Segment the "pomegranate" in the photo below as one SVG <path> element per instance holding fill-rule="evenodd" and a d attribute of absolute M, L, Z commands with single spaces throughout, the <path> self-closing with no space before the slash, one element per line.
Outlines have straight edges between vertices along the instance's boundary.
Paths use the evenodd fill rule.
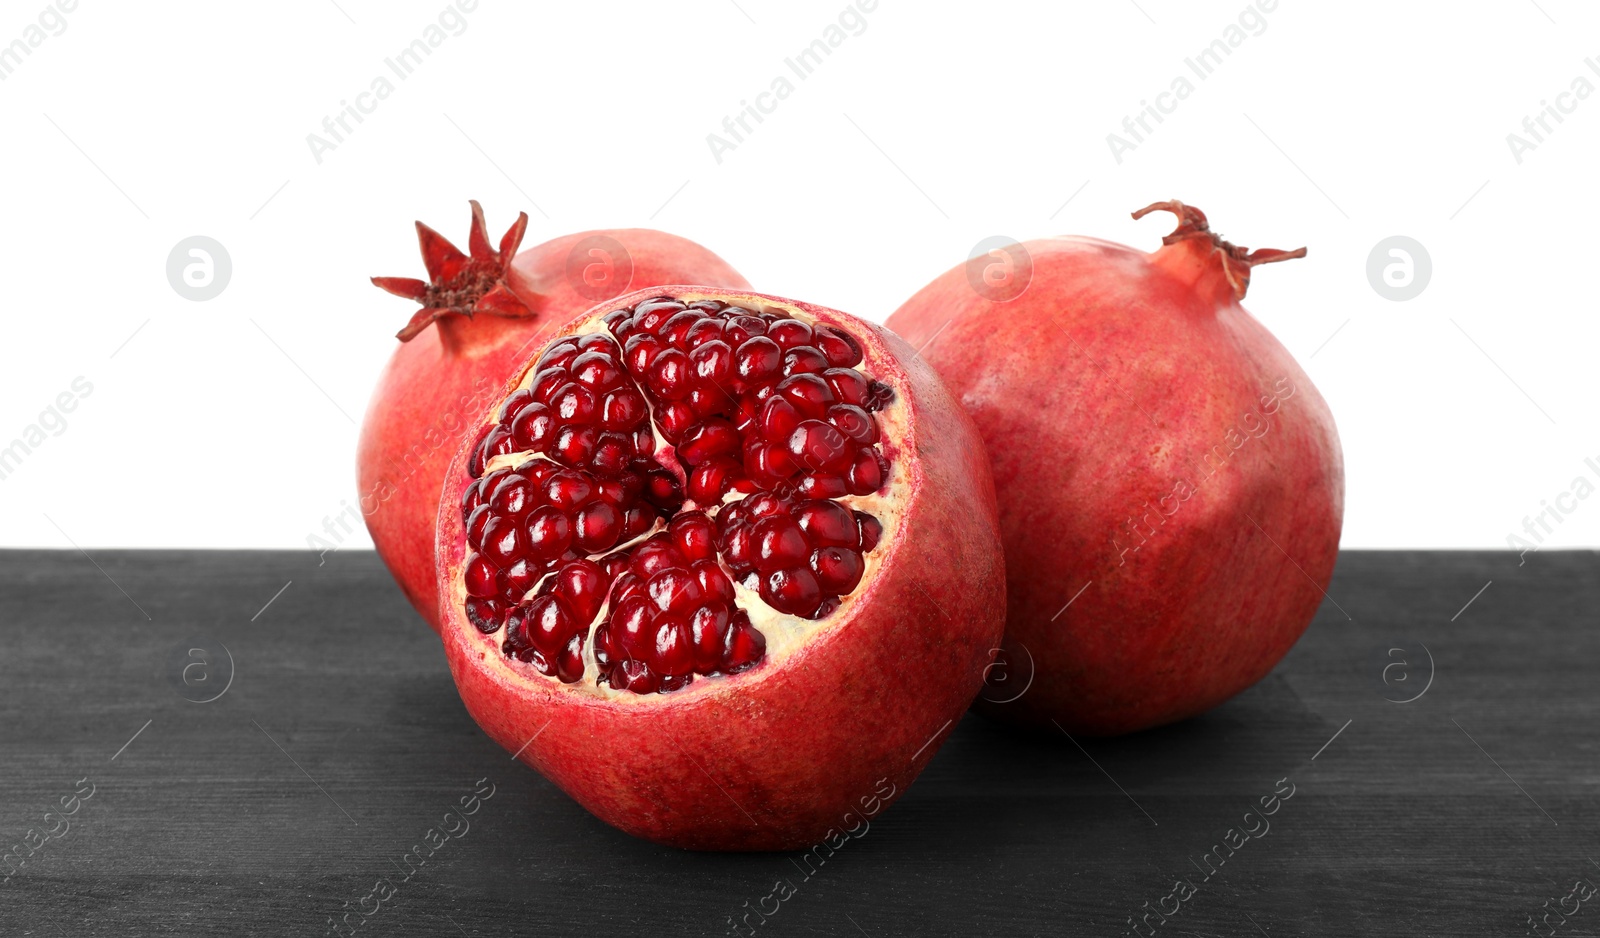
<path fill-rule="evenodd" d="M 1180 223 L 1154 254 L 1094 239 L 1069 237 L 1028 242 L 1010 258 L 1013 269 L 1031 268 L 1031 282 L 1000 284 L 963 265 L 937 278 L 894 313 L 887 323 L 926 355 L 973 417 L 992 456 L 1006 557 L 1008 606 L 1005 657 L 1009 669 L 1033 668 L 1031 685 L 1019 696 L 986 692 L 976 706 L 991 717 L 1096 736 L 1162 725 L 1207 711 L 1265 676 L 1296 641 L 1318 608 L 1335 563 L 1343 512 L 1343 462 L 1332 416 L 1308 378 L 1274 337 L 1240 306 L 1254 265 L 1302 256 L 1305 250 L 1248 252 L 1213 234 L 1202 211 L 1172 200 L 1135 212 L 1172 211 Z"/>
<path fill-rule="evenodd" d="M 992 481 L 976 429 L 933 372 L 896 336 L 841 312 L 760 294 L 676 285 L 635 292 L 562 325 L 525 364 L 448 470 L 439 516 L 439 586 L 445 650 L 463 701 L 489 735 L 610 825 L 659 843 L 699 849 L 777 850 L 817 843 L 886 780 L 904 791 L 981 686 L 984 667 L 1003 630 L 1004 578 Z"/>
<path fill-rule="evenodd" d="M 365 417 L 358 447 L 358 477 L 361 511 L 378 552 L 414 607 L 436 632 L 439 628 L 433 548 L 439 493 L 445 470 L 468 426 L 522 361 L 530 343 L 553 322 L 561 322 L 598 301 L 627 291 L 630 286 L 689 281 L 733 288 L 747 288 L 745 280 L 715 254 L 687 239 L 648 229 L 592 231 L 562 236 L 517 254 L 528 220 L 523 212 L 494 248 L 491 244 L 480 205 L 473 200 L 468 255 L 426 225 L 415 223 L 429 280 L 373 277 L 376 286 L 423 304 L 397 336 L 401 341 L 378 383 Z"/>

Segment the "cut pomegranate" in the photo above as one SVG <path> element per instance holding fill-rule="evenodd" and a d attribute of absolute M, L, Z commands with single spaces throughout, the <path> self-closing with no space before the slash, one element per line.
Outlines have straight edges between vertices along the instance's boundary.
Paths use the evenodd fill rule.
<path fill-rule="evenodd" d="M 692 242 L 663 232 L 639 229 L 578 233 L 561 237 L 517 253 L 529 219 L 522 213 L 495 247 L 478 203 L 473 202 L 467 254 L 422 222 L 416 226 L 428 279 L 373 277 L 375 285 L 422 305 L 398 335 L 401 340 L 379 382 L 362 427 L 358 453 L 360 509 L 379 554 L 421 616 L 437 631 L 440 627 L 434 556 L 435 522 L 444 470 L 480 412 L 500 391 L 539 334 L 600 300 L 594 281 L 574 261 L 589 262 L 608 251 L 621 256 L 604 258 L 607 270 L 623 270 L 638 284 L 692 281 L 739 288 L 746 282 L 715 254 Z M 555 416 L 543 406 L 529 410 L 512 430 L 527 439 L 551 432 Z M 632 407 L 644 410 L 641 399 L 614 399 L 608 419 L 628 422 Z M 504 613 L 485 597 L 474 614 Z M 584 407 L 588 399 L 578 394 L 562 406 Z M 625 283 L 612 287 L 613 296 L 627 291 Z M 582 446 L 582 439 L 568 439 L 568 446 Z"/>
<path fill-rule="evenodd" d="M 581 679 L 592 626 L 597 681 L 636 693 L 679 690 L 700 675 L 737 673 L 761 661 L 766 641 L 744 611 L 735 582 L 776 612 L 813 620 L 828 617 L 861 582 L 865 569 L 860 525 L 879 521 L 834 499 L 874 497 L 890 478 L 891 464 L 881 451 L 875 414 L 894 398 L 887 386 L 862 373 L 860 342 L 842 329 L 714 300 L 655 296 L 603 316 L 605 330 L 559 337 L 546 347 L 473 446 L 461 509 L 467 545 L 465 609 L 478 630 L 492 634 L 505 625 L 502 652 L 568 684 Z"/>
<path fill-rule="evenodd" d="M 554 332 L 490 408 L 447 476 L 437 542 L 445 644 L 463 698 L 479 725 L 610 823 L 659 842 L 713 848 L 776 849 L 812 842 L 880 778 L 909 783 L 977 690 L 1003 615 L 1003 574 L 988 463 L 970 421 L 934 376 L 896 336 L 842 313 L 774 297 L 696 287 L 662 287 L 599 307 Z"/>

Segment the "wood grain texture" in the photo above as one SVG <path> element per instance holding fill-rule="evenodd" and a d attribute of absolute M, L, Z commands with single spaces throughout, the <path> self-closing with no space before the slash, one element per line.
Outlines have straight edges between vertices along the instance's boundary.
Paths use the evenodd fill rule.
<path fill-rule="evenodd" d="M 1600 833 L 1596 661 L 1600 646 L 1600 555 L 1590 552 L 1512 553 L 1345 552 L 1314 626 L 1269 678 L 1202 719 L 1109 741 L 1021 735 L 968 715 L 906 797 L 808 877 L 797 855 L 701 855 L 655 847 L 605 827 L 481 735 L 456 697 L 436 638 L 415 617 L 373 555 L 248 552 L 95 552 L 99 568 L 79 552 L 0 551 L 0 848 L 24 844 L 28 831 L 59 827 L 60 799 L 92 783 L 95 792 L 0 888 L 0 935 L 317 935 L 387 875 L 396 888 L 358 935 L 720 935 L 785 879 L 794 890 L 756 934 L 857 936 L 1122 934 L 1185 877 L 1195 890 L 1155 935 L 1524 935 L 1527 916 L 1564 897 L 1579 876 L 1600 885 Z M 197 704 L 179 696 L 172 660 L 194 644 L 232 654 L 233 682 L 217 700 Z M 1295 793 L 1208 880 L 1201 857 L 1283 778 Z M 482 778 L 494 792 L 407 881 L 397 865 Z M 1600 934 L 1600 897 L 1585 904 L 1557 934 Z M 1422 688 L 1427 669 L 1410 643 L 1425 644 L 1435 669 L 1426 693 L 1406 704 L 1387 700 Z M 1399 657 L 1412 662 L 1405 684 L 1382 670 Z"/>

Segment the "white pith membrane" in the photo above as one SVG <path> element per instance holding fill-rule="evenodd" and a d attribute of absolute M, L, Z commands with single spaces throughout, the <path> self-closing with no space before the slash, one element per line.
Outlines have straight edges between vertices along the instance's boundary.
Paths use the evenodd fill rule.
<path fill-rule="evenodd" d="M 769 673 L 803 647 L 850 618 L 859 599 L 869 591 L 897 537 L 910 484 L 910 460 L 905 445 L 910 431 L 906 390 L 895 378 L 870 372 L 873 357 L 859 330 L 821 320 L 796 307 L 748 294 L 688 292 L 661 294 L 684 303 L 712 299 L 756 313 L 771 313 L 812 325 L 824 324 L 852 335 L 863 352 L 863 360 L 853 367 L 867 379 L 881 381 L 894 391 L 891 402 L 871 414 L 879 430 L 876 447 L 890 466 L 882 485 L 873 494 L 836 496 L 828 500 L 877 518 L 882 532 L 873 550 L 860 552 L 864 569 L 855 590 L 839 596 L 837 608 L 821 618 L 811 619 L 778 611 L 736 577 L 718 547 L 715 561 L 734 588 L 734 611 L 742 609 L 766 641 L 764 657 L 748 670 L 734 673 L 696 674 L 687 686 L 668 692 L 640 693 L 624 688 L 612 688 L 601 676 L 595 648 L 595 632 L 610 617 L 612 584 L 607 583 L 606 598 L 593 620 L 582 626 L 584 671 L 580 680 L 568 684 L 502 652 L 501 645 L 507 626 L 485 634 L 465 619 L 464 606 L 468 598 L 465 559 L 473 550 L 466 542 L 463 523 L 460 563 L 451 585 L 451 601 L 465 631 L 480 643 L 484 658 L 527 680 L 541 680 L 568 693 L 642 704 L 709 692 L 723 682 Z M 669 442 L 661 435 L 656 419 L 656 403 L 644 393 L 657 460 L 683 482 L 686 474 Z M 537 460 L 563 469 L 567 466 L 542 454 L 528 451 L 491 457 L 483 465 L 482 477 L 502 468 L 516 469 Z M 612 335 L 603 320 L 609 309 L 583 320 L 542 344 L 538 354 L 566 339 L 591 334 Z M 595 561 L 632 548 L 666 529 L 670 519 L 660 517 L 642 534 L 585 557 Z M 531 361 L 522 378 L 500 400 L 533 385 L 538 370 Z M 673 517 L 694 510 L 715 511 L 716 505 L 699 505 L 689 496 Z M 557 573 L 553 570 L 541 576 L 521 598 L 533 599 L 542 584 Z M 755 496 L 730 490 L 719 504 L 728 505 Z M 481 426 L 498 424 L 499 403 L 487 415 Z M 645 381 L 628 373 L 628 381 L 642 388 Z"/>

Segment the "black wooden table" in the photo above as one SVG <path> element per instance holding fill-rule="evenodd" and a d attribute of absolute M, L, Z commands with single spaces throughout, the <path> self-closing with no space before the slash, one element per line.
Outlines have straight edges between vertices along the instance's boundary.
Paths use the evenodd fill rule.
<path fill-rule="evenodd" d="M 811 875 L 788 854 L 702 855 L 658 847 L 610 830 L 481 735 L 458 701 L 436 639 L 410 611 L 373 555 L 237 552 L 44 552 L 0 552 L 0 845 L 0 935 L 332 935 L 328 920 L 349 911 L 362 935 L 721 935 L 753 908 L 773 909 L 755 933 L 778 935 L 1520 935 L 1549 911 L 1537 934 L 1600 935 L 1600 774 L 1596 663 L 1600 648 L 1600 555 L 1477 553 L 1344 553 L 1323 609 L 1301 642 L 1269 678 L 1203 719 L 1111 741 L 1022 736 L 968 715 L 907 795 Z M 214 700 L 177 680 L 192 646 L 212 649 L 211 677 L 232 680 Z M 442 845 L 406 880 L 401 857 L 430 836 Z M 439 832 L 446 809 L 478 790 L 477 812 Z M 1293 792 L 1266 818 L 1244 814 L 1274 792 Z M 781 879 L 793 889 L 781 905 L 767 898 Z"/>

